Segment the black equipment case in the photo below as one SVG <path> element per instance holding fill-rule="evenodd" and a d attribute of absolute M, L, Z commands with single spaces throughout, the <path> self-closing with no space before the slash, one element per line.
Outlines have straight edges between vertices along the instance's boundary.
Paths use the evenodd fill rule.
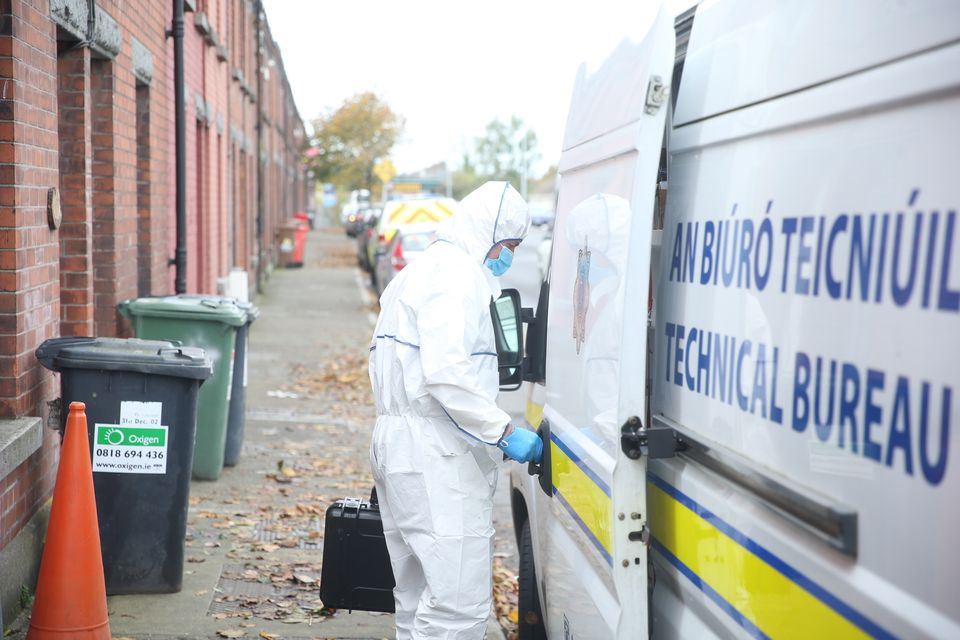
<path fill-rule="evenodd" d="M 350 498 L 339 500 L 326 510 L 320 591 L 320 597 L 324 605 L 329 608 L 393 613 L 395 609 L 393 594 L 395 582 L 385 541 L 375 488 L 369 502 Z"/>

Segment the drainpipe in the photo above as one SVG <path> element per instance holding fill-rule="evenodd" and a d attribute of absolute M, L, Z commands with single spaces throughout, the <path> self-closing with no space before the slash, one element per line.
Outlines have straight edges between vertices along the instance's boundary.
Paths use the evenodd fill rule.
<path fill-rule="evenodd" d="M 262 160 L 263 148 L 263 124 L 262 117 L 263 73 L 262 68 L 263 58 L 262 1 L 256 0 L 255 30 L 257 41 L 256 56 L 257 91 L 256 110 L 257 154 L 256 158 L 257 168 L 257 205 L 256 230 L 258 245 L 257 271 L 256 276 L 258 293 L 263 293 L 264 252 L 264 224 L 263 220 L 264 210 L 264 169 Z"/>
<path fill-rule="evenodd" d="M 186 294 L 187 243 L 186 236 L 187 221 L 186 216 L 186 141 L 184 67 L 184 0 L 174 0 L 173 7 L 172 35 L 174 42 L 175 123 L 175 181 L 176 241 L 175 256 L 170 262 L 175 268 L 175 294 Z"/>
<path fill-rule="evenodd" d="M 85 44 L 89 46 L 93 41 L 95 33 L 96 21 L 96 4 L 95 0 L 88 0 L 88 12 L 86 40 Z"/>

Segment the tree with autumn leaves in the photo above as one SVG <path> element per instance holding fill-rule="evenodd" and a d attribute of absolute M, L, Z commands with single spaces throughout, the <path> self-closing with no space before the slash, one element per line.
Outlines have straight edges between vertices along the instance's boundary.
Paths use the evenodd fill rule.
<path fill-rule="evenodd" d="M 327 115 L 317 118 L 313 123 L 314 132 L 312 145 L 316 152 L 309 160 L 317 181 L 333 183 L 345 191 L 363 188 L 370 188 L 378 181 L 373 169 L 379 161 L 387 158 L 402 133 L 405 122 L 403 117 L 393 112 L 389 106 L 372 92 L 362 92 L 348 99 L 338 109 Z"/>

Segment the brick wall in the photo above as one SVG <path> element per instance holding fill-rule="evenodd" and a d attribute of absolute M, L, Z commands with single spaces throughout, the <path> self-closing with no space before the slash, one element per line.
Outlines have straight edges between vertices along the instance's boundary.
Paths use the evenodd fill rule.
<path fill-rule="evenodd" d="M 171 19 L 169 3 L 152 0 L 97 0 L 99 28 L 92 47 L 84 45 L 86 18 L 71 20 L 62 0 L 0 0 L 0 430 L 3 417 L 48 416 L 48 402 L 59 396 L 59 379 L 38 364 L 33 353 L 45 339 L 61 335 L 128 335 L 129 328 L 116 312 L 116 303 L 131 296 L 172 293 L 174 272 L 169 263 L 175 248 L 175 160 L 172 41 L 164 36 Z M 236 267 L 248 270 L 253 284 L 260 244 L 256 231 L 259 189 L 264 189 L 264 251 L 270 261 L 276 227 L 303 206 L 297 185 L 303 130 L 277 48 L 266 29 L 264 91 L 258 103 L 254 4 L 244 0 L 198 0 L 198 14 L 188 13 L 185 21 L 188 253 L 188 292 L 216 292 L 217 280 Z M 45 429 L 42 447 L 0 482 L 0 549 L 6 546 L 51 494 L 59 452 L 59 434 Z M 257 185 L 257 122 L 263 116 L 264 185 Z M 48 225 L 48 201 L 55 189 L 61 203 L 62 221 L 57 230 Z"/>
<path fill-rule="evenodd" d="M 8 475 L 0 479 L 0 549 L 4 548 L 16 535 L 43 504 L 51 494 L 55 483 L 60 441 L 59 435 L 54 430 L 44 430 L 44 442 L 40 449 Z"/>
<path fill-rule="evenodd" d="M 46 207 L 49 189 L 58 186 L 55 31 L 52 24 L 30 2 L 0 3 L 0 81 L 6 90 L 0 90 L 0 143 L 5 149 L 2 154 L 8 162 L 0 166 L 0 183 L 6 203 L 0 213 L 0 248 L 5 258 L 0 277 L 0 290 L 13 293 L 0 316 L 0 355 L 3 359 L 0 374 L 0 416 L 22 415 L 42 402 L 50 389 L 31 354 L 36 344 L 59 333 L 59 256 L 57 235 L 47 227 Z"/>
<path fill-rule="evenodd" d="M 94 309 L 95 334 L 105 336 L 125 335 L 127 331 L 116 309 L 117 302 L 137 295 L 137 241 L 136 176 L 137 172 L 134 87 L 132 70 L 122 68 L 122 60 L 94 60 L 91 65 L 92 137 L 92 167 Z"/>
<path fill-rule="evenodd" d="M 141 244 L 145 250 L 149 245 L 149 253 L 142 259 L 143 265 L 149 265 L 150 277 L 150 294 L 163 294 L 172 292 L 172 286 L 168 286 L 169 260 L 173 256 L 174 244 L 168 237 L 166 224 L 168 219 L 173 217 L 174 196 L 163 176 L 174 173 L 174 155 L 165 142 L 174 138 L 174 129 L 168 124 L 168 114 L 172 117 L 173 109 L 172 84 L 167 84 L 173 73 L 172 65 L 167 66 L 168 51 L 172 51 L 173 43 L 163 35 L 170 26 L 171 14 L 171 3 L 140 0 L 135 3 L 116 3 L 127 10 L 119 13 L 122 28 L 138 41 L 151 56 L 154 71 L 148 84 L 141 80 L 134 81 L 134 92 L 139 83 L 141 95 L 139 99 L 148 101 L 146 112 L 140 115 L 149 121 L 137 125 L 138 133 L 149 146 L 141 151 L 149 158 L 147 163 L 138 157 L 137 166 L 149 175 L 150 181 L 146 188 L 138 184 L 137 192 L 145 192 L 146 198 L 137 201 L 141 232 L 149 231 L 149 241 Z M 138 291 L 136 295 L 145 295 L 147 291 Z M 144 213 L 148 214 L 148 220 L 143 220 Z"/>
<path fill-rule="evenodd" d="M 60 230 L 60 325 L 61 335 L 93 335 L 93 287 L 91 181 L 92 151 L 90 117 L 90 51 L 87 47 L 64 51 L 58 58 L 58 118 L 60 187 L 62 218 Z"/>
<path fill-rule="evenodd" d="M 46 0 L 31 2 L 0 2 L 0 185 L 0 377 L 0 416 L 44 415 L 47 401 L 57 395 L 53 379 L 36 361 L 32 353 L 42 341 L 60 333 L 60 265 L 59 236 L 47 224 L 47 202 L 51 189 L 59 187 L 58 80 L 56 29 L 47 16 Z M 0 548 L 12 539 L 50 493 L 58 457 L 58 435 L 49 432 L 44 438 L 42 447 L 0 482 Z"/>

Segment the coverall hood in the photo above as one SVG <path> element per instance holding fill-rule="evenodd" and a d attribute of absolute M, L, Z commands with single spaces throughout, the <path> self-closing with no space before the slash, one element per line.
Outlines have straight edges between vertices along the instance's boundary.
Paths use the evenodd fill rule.
<path fill-rule="evenodd" d="M 496 181 L 488 181 L 461 200 L 459 211 L 450 218 L 438 229 L 437 238 L 451 242 L 465 251 L 478 263 L 482 264 L 490 250 L 498 243 L 509 240 L 522 241 L 526 236 L 530 226 L 530 218 L 528 205 L 517 191 L 508 182 Z"/>

